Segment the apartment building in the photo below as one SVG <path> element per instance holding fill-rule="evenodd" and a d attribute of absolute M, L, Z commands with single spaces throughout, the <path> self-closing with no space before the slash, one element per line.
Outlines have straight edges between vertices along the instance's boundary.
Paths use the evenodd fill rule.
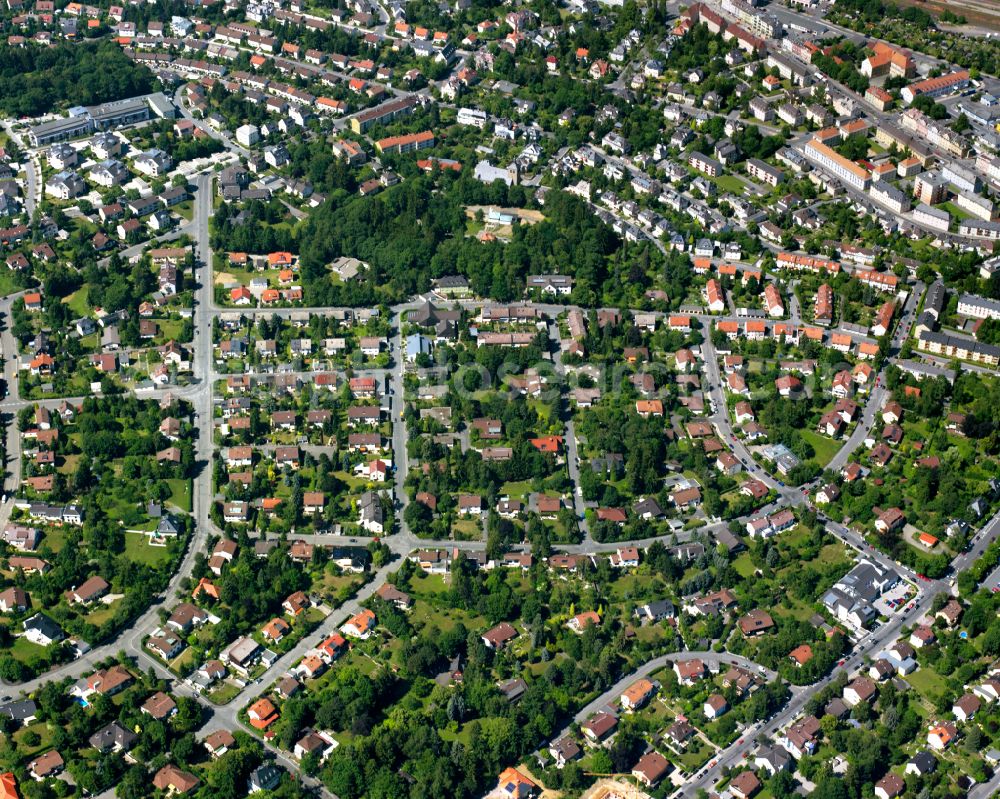
<path fill-rule="evenodd" d="M 814 139 L 805 144 L 805 153 L 808 158 L 825 170 L 856 190 L 865 191 L 870 187 L 870 176 L 868 171 L 841 155 L 825 144 Z"/>

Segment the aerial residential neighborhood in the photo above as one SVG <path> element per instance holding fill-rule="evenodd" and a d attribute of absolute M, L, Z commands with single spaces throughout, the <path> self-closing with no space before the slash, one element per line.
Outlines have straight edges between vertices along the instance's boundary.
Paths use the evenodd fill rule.
<path fill-rule="evenodd" d="M 1000 54 L 1000 7 L 980 0 L 783 0 L 482 2 L 210 0 L 120 4 L 9 0 L 0 11 L 0 456 L 0 799 L 196 797 L 543 799 L 987 799 L 1000 794 Z"/>

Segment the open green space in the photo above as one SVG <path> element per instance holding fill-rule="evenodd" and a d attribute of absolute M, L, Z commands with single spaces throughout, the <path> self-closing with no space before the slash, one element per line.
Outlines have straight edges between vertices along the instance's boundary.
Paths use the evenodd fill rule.
<path fill-rule="evenodd" d="M 723 191 L 738 195 L 742 195 L 748 185 L 736 175 L 721 175 L 712 179 L 715 184 Z"/>
<path fill-rule="evenodd" d="M 88 286 L 84 285 L 79 289 L 61 300 L 70 310 L 74 317 L 83 317 L 89 315 L 91 309 L 88 299 Z"/>
<path fill-rule="evenodd" d="M 238 686 L 230 682 L 223 682 L 219 687 L 207 694 L 207 698 L 214 704 L 219 705 L 223 705 L 227 704 L 237 697 L 241 690 Z"/>
<path fill-rule="evenodd" d="M 813 448 L 815 452 L 814 460 L 821 466 L 826 466 L 833 458 L 842 446 L 842 442 L 837 440 L 828 438 L 813 430 L 804 429 L 799 432 L 803 439 L 807 441 Z"/>
<path fill-rule="evenodd" d="M 149 544 L 147 536 L 140 533 L 126 533 L 125 546 L 125 555 L 132 561 L 145 564 L 155 568 L 166 564 L 170 557 L 168 548 L 164 546 L 153 546 Z"/>
<path fill-rule="evenodd" d="M 168 502 L 176 507 L 183 512 L 190 513 L 192 508 L 191 485 L 191 480 L 184 478 L 168 478 L 166 481 L 171 490 L 171 494 Z"/>

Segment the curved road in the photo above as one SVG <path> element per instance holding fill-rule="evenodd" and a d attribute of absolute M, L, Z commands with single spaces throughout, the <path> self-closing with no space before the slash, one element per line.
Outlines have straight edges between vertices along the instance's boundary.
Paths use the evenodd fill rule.
<path fill-rule="evenodd" d="M 574 719 L 577 723 L 583 722 L 595 713 L 606 710 L 610 707 L 620 708 L 619 697 L 635 681 L 649 676 L 667 665 L 679 661 L 698 659 L 702 660 L 710 672 L 721 671 L 723 666 L 739 666 L 760 676 L 760 669 L 764 668 L 755 662 L 744 657 L 728 653 L 719 653 L 710 651 L 688 651 L 672 653 L 656 657 L 648 661 L 627 675 L 622 677 L 610 688 L 582 708 L 575 714 Z M 778 677 L 777 673 L 768 669 L 764 669 L 764 675 L 770 682 Z M 554 738 L 558 739 L 569 731 L 568 728 Z"/>

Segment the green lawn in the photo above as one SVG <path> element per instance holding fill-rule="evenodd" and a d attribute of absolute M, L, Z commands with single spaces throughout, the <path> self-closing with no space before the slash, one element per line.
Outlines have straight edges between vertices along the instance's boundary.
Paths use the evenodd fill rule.
<path fill-rule="evenodd" d="M 192 221 L 193 217 L 193 201 L 188 200 L 173 207 L 172 211 L 176 212 L 188 222 Z"/>
<path fill-rule="evenodd" d="M 9 651 L 13 658 L 25 663 L 34 657 L 44 654 L 45 648 L 32 643 L 22 636 L 14 639 L 14 642 Z"/>
<path fill-rule="evenodd" d="M 500 495 L 505 495 L 509 496 L 513 499 L 520 499 L 527 503 L 528 496 L 532 492 L 531 481 L 526 481 L 509 482 L 504 484 L 498 493 Z"/>
<path fill-rule="evenodd" d="M 74 317 L 83 317 L 89 315 L 91 309 L 87 298 L 88 292 L 88 286 L 84 285 L 79 289 L 61 300 L 71 311 Z"/>
<path fill-rule="evenodd" d="M 53 730 L 51 730 L 46 722 L 39 721 L 22 728 L 13 734 L 13 740 L 17 744 L 18 754 L 26 757 L 30 757 L 51 747 L 52 736 Z M 36 733 L 39 737 L 39 743 L 34 746 L 27 746 L 23 741 L 30 732 Z"/>
<path fill-rule="evenodd" d="M 115 614 L 114 602 L 111 606 L 100 603 L 96 608 L 85 616 L 85 621 L 98 627 L 110 620 Z"/>
<path fill-rule="evenodd" d="M 160 336 L 166 341 L 181 339 L 181 334 L 184 324 L 183 320 L 177 319 L 157 320 L 160 332 Z"/>
<path fill-rule="evenodd" d="M 693 741 L 680 755 L 672 754 L 669 758 L 689 773 L 696 771 L 705 763 L 709 760 L 714 751 L 707 745 L 700 741 Z"/>
<path fill-rule="evenodd" d="M 834 457 L 841 447 L 842 443 L 836 440 L 828 438 L 812 430 L 801 430 L 800 432 L 803 438 L 812 446 L 815 451 L 814 460 L 821 466 L 825 467 L 828 462 Z"/>
<path fill-rule="evenodd" d="M 449 743 L 457 741 L 468 747 L 471 740 L 471 733 L 472 729 L 471 725 L 462 725 L 460 729 L 456 732 L 448 728 L 438 730 L 441 739 Z"/>
<path fill-rule="evenodd" d="M 753 576 L 755 569 L 750 557 L 749 553 L 743 552 L 734 560 L 732 565 L 736 572 L 745 578 L 749 578 Z"/>
<path fill-rule="evenodd" d="M 813 606 L 796 599 L 791 601 L 787 607 L 783 604 L 775 605 L 771 608 L 772 612 L 777 616 L 791 617 L 799 621 L 806 621 L 816 612 Z"/>
<path fill-rule="evenodd" d="M 481 540 L 483 537 L 483 529 L 481 521 L 475 517 L 470 518 L 459 518 L 454 521 L 452 527 L 452 534 L 455 540 Z"/>
<path fill-rule="evenodd" d="M 427 626 L 435 627 L 443 631 L 448 631 L 452 629 L 460 622 L 468 629 L 479 629 L 488 626 L 485 618 L 480 616 L 474 616 L 459 610 L 443 610 L 426 602 L 416 602 L 410 615 L 411 621 L 416 628 L 420 629 Z"/>
<path fill-rule="evenodd" d="M 230 702 L 239 695 L 241 689 L 237 686 L 229 682 L 225 682 L 213 691 L 207 694 L 207 698 L 216 705 L 224 705 Z"/>
<path fill-rule="evenodd" d="M 959 222 L 970 217 L 970 213 L 964 210 L 952 202 L 948 201 L 940 204 L 938 207 L 948 212 L 951 216 L 953 221 Z"/>
<path fill-rule="evenodd" d="M 145 564 L 155 568 L 162 566 L 169 561 L 169 553 L 167 547 L 152 546 L 148 543 L 148 539 L 145 535 L 138 533 L 126 533 L 125 546 L 125 555 L 132 561 Z"/>
<path fill-rule="evenodd" d="M 14 279 L 14 272 L 9 269 L 4 269 L 0 271 L 0 295 L 4 296 L 19 291 L 22 287 L 17 285 Z"/>
<path fill-rule="evenodd" d="M 51 548 L 54 553 L 60 552 L 64 546 L 67 539 L 67 530 L 64 528 L 53 528 L 45 530 L 43 540 L 45 544 Z"/>
<path fill-rule="evenodd" d="M 189 479 L 181 478 L 171 478 L 166 481 L 171 490 L 171 495 L 168 502 L 184 512 L 190 513 L 192 509 L 191 482 Z"/>
<path fill-rule="evenodd" d="M 922 667 L 904 678 L 917 692 L 924 699 L 931 701 L 931 697 L 939 695 L 943 693 L 947 690 L 947 684 L 946 679 L 930 668 Z"/>
<path fill-rule="evenodd" d="M 431 599 L 436 595 L 445 593 L 449 591 L 449 587 L 446 582 L 445 576 L 438 574 L 427 574 L 419 570 L 412 579 L 411 584 L 412 589 L 410 593 L 419 598 Z"/>
<path fill-rule="evenodd" d="M 57 471 L 58 471 L 64 474 L 71 474 L 75 473 L 78 463 L 80 459 L 80 455 L 72 454 L 64 456 L 62 465 L 57 467 Z"/>
<path fill-rule="evenodd" d="M 195 657 L 196 655 L 196 649 L 189 647 L 168 664 L 171 670 L 180 675 L 185 675 L 194 670 L 197 665 Z"/>
<path fill-rule="evenodd" d="M 845 544 L 839 543 L 825 545 L 821 548 L 818 562 L 827 565 L 838 563 L 844 564 L 846 566 L 851 560 Z"/>
<path fill-rule="evenodd" d="M 723 191 L 738 195 L 742 195 L 747 185 L 745 182 L 735 175 L 722 175 L 713 179 L 715 184 Z"/>

